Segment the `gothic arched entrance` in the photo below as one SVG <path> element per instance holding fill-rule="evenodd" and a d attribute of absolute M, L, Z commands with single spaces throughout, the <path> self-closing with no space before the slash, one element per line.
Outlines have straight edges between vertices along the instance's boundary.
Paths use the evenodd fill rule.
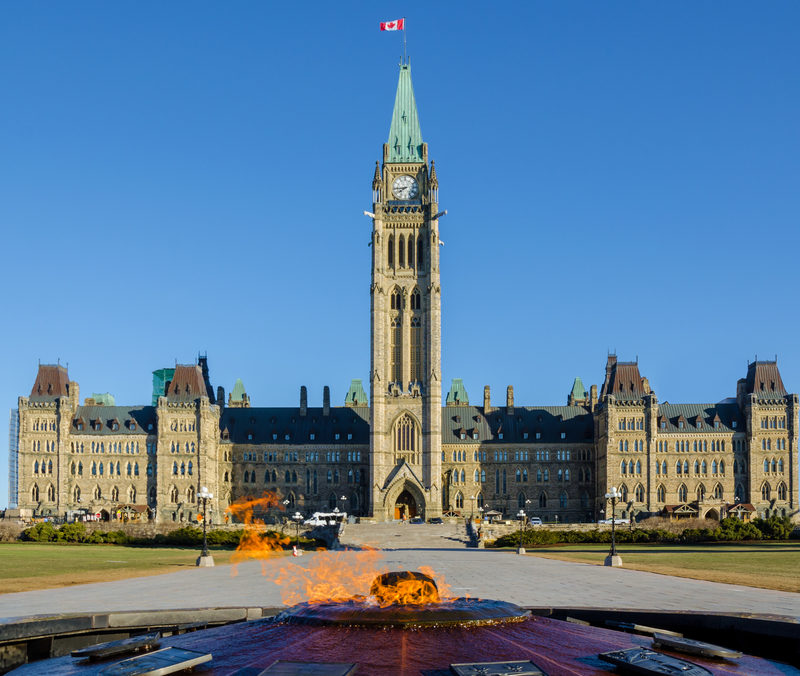
<path fill-rule="evenodd" d="M 417 504 L 415 499 L 408 490 L 403 490 L 398 497 L 394 506 L 394 518 L 397 519 L 412 518 L 417 516 Z"/>

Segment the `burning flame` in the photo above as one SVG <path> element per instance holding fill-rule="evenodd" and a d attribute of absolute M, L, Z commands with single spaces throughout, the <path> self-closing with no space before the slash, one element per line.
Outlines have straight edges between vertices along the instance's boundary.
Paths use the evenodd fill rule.
<path fill-rule="evenodd" d="M 382 564 L 382 553 L 376 550 L 368 549 L 359 551 L 318 551 L 308 564 L 302 565 L 293 562 L 283 566 L 274 579 L 275 583 L 281 587 L 282 600 L 285 605 L 294 605 L 301 602 L 314 604 L 336 602 L 360 601 L 384 607 L 395 604 L 422 604 L 446 602 L 449 595 L 449 587 L 441 576 L 436 574 L 431 568 L 423 566 L 419 570 L 434 580 L 435 584 L 424 578 L 381 582 L 380 578 L 389 568 Z"/>
<path fill-rule="evenodd" d="M 292 539 L 273 533 L 267 533 L 263 520 L 254 517 L 255 512 L 272 508 L 284 509 L 279 493 L 265 492 L 262 497 L 241 499 L 230 505 L 226 511 L 244 524 L 244 531 L 239 544 L 231 559 L 233 576 L 238 574 L 237 565 L 251 559 L 261 560 L 262 576 L 274 575 L 273 580 L 281 589 L 282 600 L 285 605 L 295 605 L 302 602 L 314 604 L 336 602 L 359 601 L 383 607 L 396 604 L 415 605 L 447 602 L 450 596 L 449 587 L 442 577 L 425 565 L 418 570 L 424 575 L 404 574 L 385 576 L 389 568 L 382 563 L 382 553 L 375 549 L 332 551 L 321 550 L 304 562 L 285 563 L 275 574 L 275 567 L 267 567 L 267 560 L 282 552 Z"/>
<path fill-rule="evenodd" d="M 266 492 L 259 498 L 247 498 L 239 500 L 230 505 L 226 510 L 230 515 L 244 522 L 244 531 L 239 544 L 231 559 L 232 566 L 231 575 L 235 577 L 238 573 L 237 567 L 240 562 L 252 559 L 261 560 L 262 574 L 266 575 L 267 570 L 265 559 L 283 551 L 283 547 L 290 542 L 290 538 L 266 532 L 266 528 L 262 520 L 254 517 L 256 509 L 267 509 L 275 507 L 281 510 L 285 509 L 276 492 Z"/>

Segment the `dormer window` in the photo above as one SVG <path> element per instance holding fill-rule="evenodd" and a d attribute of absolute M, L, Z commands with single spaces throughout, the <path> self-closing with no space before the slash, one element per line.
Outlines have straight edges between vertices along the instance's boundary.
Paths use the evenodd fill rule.
<path fill-rule="evenodd" d="M 133 431 L 137 429 L 137 425 L 135 421 L 134 420 L 130 420 L 132 421 L 129 421 L 129 428 L 132 432 Z"/>
<path fill-rule="evenodd" d="M 566 432 L 562 431 L 560 434 L 560 438 L 563 440 L 564 439 L 566 439 Z"/>
<path fill-rule="evenodd" d="M 340 433 L 336 432 L 334 435 L 334 439 L 338 441 L 339 439 L 340 441 Z"/>
<path fill-rule="evenodd" d="M 714 421 L 714 427 L 715 429 L 719 429 L 720 425 L 720 422 L 718 421 Z"/>
<path fill-rule="evenodd" d="M 250 431 L 248 431 L 247 435 L 247 439 L 248 441 L 252 441 L 253 439 L 253 433 Z"/>
<path fill-rule="evenodd" d="M 315 433 L 313 432 L 312 431 L 309 435 L 309 439 L 310 441 L 314 441 L 315 439 Z"/>
<path fill-rule="evenodd" d="M 699 429 L 702 427 L 702 423 L 698 421 L 697 423 L 696 421 L 696 428 Z"/>
<path fill-rule="evenodd" d="M 349 432 L 347 435 L 347 439 L 348 441 L 352 440 L 353 436 L 352 433 Z"/>
<path fill-rule="evenodd" d="M 538 430 L 535 434 L 535 437 L 537 440 L 541 439 L 541 432 L 538 432 Z"/>
<path fill-rule="evenodd" d="M 277 433 L 273 432 L 272 435 L 272 440 L 275 441 L 276 441 L 278 437 Z"/>
<path fill-rule="evenodd" d="M 479 438 L 478 432 L 477 430 L 473 430 L 472 435 L 472 439 L 474 440 L 478 440 Z"/>
<path fill-rule="evenodd" d="M 284 439 L 285 441 L 289 441 L 291 437 L 289 433 L 285 433 L 284 435 Z"/>
<path fill-rule="evenodd" d="M 466 438 L 466 434 L 465 432 L 461 432 L 460 435 L 460 439 L 465 440 Z"/>
<path fill-rule="evenodd" d="M 735 420 L 734 419 L 731 423 L 731 427 L 735 429 L 737 426 L 737 421 Z"/>
<path fill-rule="evenodd" d="M 151 422 L 149 422 L 147 426 L 147 430 L 150 431 L 154 430 L 153 429 L 153 423 Z"/>
<path fill-rule="evenodd" d="M 679 421 L 678 425 L 679 429 L 684 429 L 684 423 L 683 421 Z"/>
<path fill-rule="evenodd" d="M 229 438 L 229 433 L 227 429 L 227 428 L 223 430 L 222 429 L 221 438 L 224 440 L 228 440 Z"/>
<path fill-rule="evenodd" d="M 527 440 L 529 436 L 528 432 L 526 431 L 524 432 L 523 433 L 523 439 Z"/>
<path fill-rule="evenodd" d="M 662 419 L 660 422 L 660 428 L 663 430 L 665 430 L 667 426 L 667 421 Z"/>
<path fill-rule="evenodd" d="M 502 431 L 499 431 L 497 437 L 498 435 L 498 439 L 502 440 L 504 435 Z"/>

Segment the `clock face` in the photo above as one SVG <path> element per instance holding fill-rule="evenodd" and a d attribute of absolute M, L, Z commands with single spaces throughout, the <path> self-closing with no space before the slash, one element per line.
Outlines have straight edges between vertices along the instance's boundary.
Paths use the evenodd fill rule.
<path fill-rule="evenodd" d="M 393 182 L 392 187 L 394 196 L 400 199 L 413 199 L 419 194 L 419 188 L 417 182 L 412 176 L 406 175 L 397 177 Z"/>

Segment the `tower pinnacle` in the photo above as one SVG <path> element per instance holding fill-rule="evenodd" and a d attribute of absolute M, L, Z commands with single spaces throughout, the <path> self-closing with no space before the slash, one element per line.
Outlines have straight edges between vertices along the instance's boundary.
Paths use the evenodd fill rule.
<path fill-rule="evenodd" d="M 423 157 L 422 138 L 416 104 L 412 85 L 410 64 L 400 64 L 400 70 L 395 102 L 388 140 L 388 156 L 385 161 L 393 163 L 408 162 L 421 162 L 425 161 Z"/>

